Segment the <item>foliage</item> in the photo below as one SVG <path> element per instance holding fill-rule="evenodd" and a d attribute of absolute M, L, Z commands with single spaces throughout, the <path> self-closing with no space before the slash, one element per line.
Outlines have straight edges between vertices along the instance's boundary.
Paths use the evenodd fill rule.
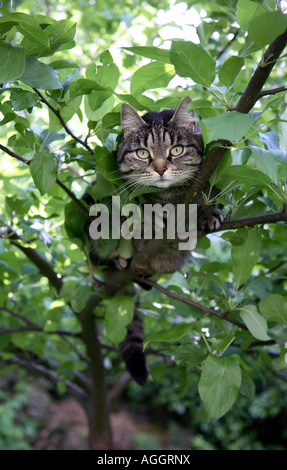
<path fill-rule="evenodd" d="M 32 449 L 32 442 L 36 437 L 40 427 L 38 421 L 27 413 L 27 409 L 31 408 L 30 399 L 29 395 L 32 388 L 27 377 L 21 377 L 21 374 L 17 374 L 17 382 L 11 386 L 12 381 L 11 374 L 11 365 L 5 369 L 2 366 L 1 374 L 0 411 L 0 446 L 1 450 L 28 450 Z M 6 373 L 3 377 L 2 374 Z M 5 384 L 6 377 L 7 379 Z"/>
<path fill-rule="evenodd" d="M 1 359 L 26 367 L 41 364 L 63 394 L 72 382 L 80 386 L 79 376 L 87 371 L 86 343 L 81 335 L 83 324 L 81 315 L 102 279 L 102 265 L 94 269 L 89 259 L 84 231 L 88 209 L 80 199 L 96 173 L 97 183 L 92 190 L 98 201 L 106 202 L 111 195 L 121 195 L 122 201 L 132 200 L 141 192 L 128 193 L 115 168 L 114 154 L 120 135 L 120 106 L 127 102 L 141 112 L 176 107 L 184 96 L 189 96 L 203 134 L 207 155 L 229 141 L 228 149 L 210 178 L 210 184 L 220 189 L 218 200 L 231 219 L 221 232 L 200 238 L 190 263 L 181 272 L 153 277 L 151 290 L 142 290 L 140 308 L 145 318 L 147 355 L 158 358 L 151 366 L 151 381 L 160 382 L 169 368 L 178 370 L 174 386 L 188 390 L 190 382 L 196 388 L 205 407 L 204 422 L 219 419 L 241 400 L 254 398 L 258 382 L 263 387 L 267 369 L 286 381 L 286 332 L 287 328 L 286 263 L 287 162 L 285 85 L 286 65 L 284 54 L 276 61 L 263 90 L 258 88 L 254 106 L 249 114 L 235 109 L 257 65 L 266 70 L 273 60 L 264 54 L 268 45 L 287 29 L 287 17 L 275 1 L 228 0 L 179 3 L 174 7 L 198 19 L 197 27 L 190 27 L 194 40 L 182 39 L 183 26 L 171 25 L 174 37 L 164 38 L 164 24 L 158 24 L 157 8 L 168 10 L 169 2 L 107 2 L 82 2 L 49 2 L 49 13 L 28 1 L 17 2 L 13 9 L 4 0 L 0 20 L 0 69 L 1 155 L 0 322 Z M 126 295 L 110 298 L 102 294 L 94 309 L 104 351 L 110 351 L 104 362 L 110 385 L 124 369 L 118 362 L 117 345 L 122 341 L 135 299 Z M 113 240 L 102 244 L 107 254 L 114 249 Z M 130 248 L 121 246 L 123 256 L 130 257 Z M 212 202 L 211 190 L 205 197 L 207 203 Z M 240 223 L 241 218 L 248 218 L 247 223 Z"/>

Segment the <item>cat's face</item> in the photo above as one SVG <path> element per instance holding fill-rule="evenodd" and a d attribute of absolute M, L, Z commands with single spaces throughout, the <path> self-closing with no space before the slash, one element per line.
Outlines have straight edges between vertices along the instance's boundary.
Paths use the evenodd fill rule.
<path fill-rule="evenodd" d="M 121 111 L 121 121 L 124 137 L 118 148 L 117 158 L 119 169 L 123 177 L 131 182 L 131 186 L 141 185 L 162 188 L 178 185 L 192 179 L 202 161 L 203 149 L 203 143 L 199 127 L 195 124 L 193 114 L 188 112 L 189 97 L 185 97 L 175 111 L 169 110 L 160 112 L 148 113 L 141 118 L 129 104 L 123 104 Z"/>

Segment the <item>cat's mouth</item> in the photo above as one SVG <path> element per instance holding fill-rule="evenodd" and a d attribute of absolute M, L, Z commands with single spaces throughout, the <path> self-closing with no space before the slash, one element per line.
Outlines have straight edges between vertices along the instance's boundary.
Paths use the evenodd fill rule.
<path fill-rule="evenodd" d="M 166 188 L 172 186 L 180 184 L 178 183 L 183 183 L 186 179 L 183 175 L 179 175 L 171 177 L 170 175 L 163 175 L 152 181 L 149 184 L 155 187 L 162 188 Z"/>
<path fill-rule="evenodd" d="M 175 183 L 175 182 L 166 178 L 162 177 L 160 177 L 162 178 L 156 181 L 152 181 L 151 184 L 152 186 L 157 187 L 163 188 L 164 187 L 168 187 Z"/>

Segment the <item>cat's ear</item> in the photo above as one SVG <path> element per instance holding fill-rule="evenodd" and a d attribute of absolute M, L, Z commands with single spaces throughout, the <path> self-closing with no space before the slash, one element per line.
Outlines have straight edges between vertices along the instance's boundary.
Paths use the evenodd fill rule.
<path fill-rule="evenodd" d="M 140 127 L 146 125 L 145 121 L 140 117 L 136 111 L 131 105 L 127 104 L 123 104 L 121 108 L 121 124 L 124 136 L 125 137 L 132 133 L 136 133 L 138 132 Z"/>
<path fill-rule="evenodd" d="M 194 112 L 190 112 L 188 110 L 188 105 L 191 101 L 191 97 L 185 96 L 182 100 L 176 110 L 171 120 L 171 122 L 175 122 L 178 126 L 183 127 L 189 127 L 192 131 L 195 127 Z"/>

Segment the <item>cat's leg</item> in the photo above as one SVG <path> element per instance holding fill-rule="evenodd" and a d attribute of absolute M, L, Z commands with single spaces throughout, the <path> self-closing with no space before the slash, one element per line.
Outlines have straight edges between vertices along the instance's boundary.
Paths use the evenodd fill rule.
<path fill-rule="evenodd" d="M 224 220 L 224 216 L 220 213 L 216 205 L 199 205 L 197 211 L 197 227 L 198 231 L 211 231 L 219 229 L 222 224 Z"/>

